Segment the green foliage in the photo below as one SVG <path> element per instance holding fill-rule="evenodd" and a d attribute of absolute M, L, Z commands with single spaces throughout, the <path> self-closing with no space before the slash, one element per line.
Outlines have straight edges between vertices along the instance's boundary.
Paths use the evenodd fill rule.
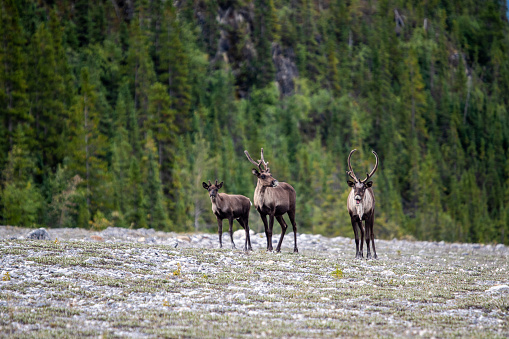
<path fill-rule="evenodd" d="M 340 267 L 335 267 L 337 268 L 331 273 L 336 279 L 340 279 L 343 278 L 343 273 L 342 269 L 338 268 Z"/>
<path fill-rule="evenodd" d="M 0 37 L 0 127 L 1 217 L 4 223 L 32 226 L 42 224 L 63 227 L 151 227 L 170 231 L 217 230 L 202 181 L 218 179 L 225 182 L 224 192 L 252 196 L 256 184 L 242 150 L 257 154 L 262 146 L 275 178 L 293 185 L 297 193 L 297 220 L 299 231 L 352 236 L 347 206 L 346 161 L 349 150 L 358 148 L 353 164 L 360 177 L 374 164 L 370 149 L 376 149 L 382 161 L 373 181 L 376 198 L 376 237 L 410 237 L 433 240 L 509 243 L 509 58 L 509 27 L 500 1 L 488 1 L 480 7 L 475 2 L 413 1 L 288 1 L 284 0 L 200 2 L 140 1 L 122 8 L 110 2 L 77 1 L 70 3 L 0 0 Z M 253 208 L 249 225 L 257 231 L 263 227 Z M 281 91 L 282 78 L 294 91 Z M 395 7 L 404 22 L 394 23 Z"/>
<path fill-rule="evenodd" d="M 15 225 L 27 227 L 35 227 L 38 223 L 38 215 L 42 206 L 42 197 L 36 186 L 34 186 L 30 180 L 25 184 L 7 184 L 2 191 L 3 211 L 4 222 L 8 225 Z"/>
<path fill-rule="evenodd" d="M 181 276 L 182 275 L 181 268 L 181 264 L 179 263 L 177 263 L 177 268 L 173 273 L 173 275 L 177 276 Z"/>

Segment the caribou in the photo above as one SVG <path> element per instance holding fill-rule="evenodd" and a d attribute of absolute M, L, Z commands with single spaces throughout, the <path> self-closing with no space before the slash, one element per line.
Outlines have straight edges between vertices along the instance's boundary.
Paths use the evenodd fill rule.
<path fill-rule="evenodd" d="M 203 181 L 202 186 L 208 191 L 212 206 L 212 210 L 217 219 L 220 248 L 222 248 L 222 223 L 223 219 L 228 219 L 229 223 L 229 233 L 231 241 L 232 249 L 236 249 L 233 238 L 233 222 L 235 218 L 245 230 L 246 236 L 244 250 L 252 250 L 250 239 L 249 228 L 248 222 L 251 203 L 250 199 L 241 195 L 231 195 L 217 192 L 223 187 L 223 182 L 219 183 L 216 179 L 215 184 L 211 184 L 209 179 L 208 184 Z"/>
<path fill-rule="evenodd" d="M 346 181 L 352 189 L 349 194 L 347 202 L 348 211 L 350 215 L 356 243 L 356 254 L 355 258 L 363 259 L 363 248 L 364 236 L 366 236 L 367 253 L 366 258 L 371 260 L 370 245 L 370 239 L 372 244 L 374 255 L 374 259 L 377 259 L 375 246 L 373 229 L 375 212 L 375 198 L 372 186 L 373 182 L 368 180 L 372 177 L 377 169 L 379 160 L 376 151 L 372 151 L 376 159 L 374 167 L 364 180 L 359 180 L 352 169 L 351 162 L 351 156 L 357 150 L 353 148 L 348 157 L 348 169 L 347 174 L 355 181 Z M 361 234 L 360 249 L 359 248 L 359 230 Z M 363 220 L 365 223 L 365 228 L 363 225 Z"/>
<path fill-rule="evenodd" d="M 267 163 L 264 159 L 263 147 L 261 150 L 261 159 L 257 162 L 252 159 L 247 150 L 244 151 L 249 161 L 257 167 L 252 169 L 252 173 L 257 177 L 257 185 L 254 194 L 254 205 L 260 216 L 264 225 L 267 242 L 267 251 L 272 251 L 272 237 L 274 218 L 276 218 L 282 229 L 281 235 L 278 244 L 276 248 L 276 252 L 280 252 L 284 236 L 288 226 L 282 216 L 287 213 L 292 224 L 294 235 L 294 252 L 298 252 L 297 243 L 297 227 L 295 221 L 296 199 L 296 192 L 292 186 L 284 182 L 280 182 L 273 177 Z M 269 217 L 269 223 L 267 223 L 267 214 Z"/>

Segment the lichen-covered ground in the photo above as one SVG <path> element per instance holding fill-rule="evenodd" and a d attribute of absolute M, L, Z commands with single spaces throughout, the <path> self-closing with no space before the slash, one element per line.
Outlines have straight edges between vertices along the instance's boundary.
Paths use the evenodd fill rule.
<path fill-rule="evenodd" d="M 19 235 L 28 230 L 0 227 L 0 337 L 22 337 L 53 338 L 98 336 L 111 337 L 298 337 L 302 338 L 333 337 L 476 337 L 505 338 L 509 336 L 509 250 L 503 246 L 376 240 L 379 260 L 354 260 L 355 246 L 350 238 L 327 238 L 317 235 L 300 234 L 298 238 L 300 254 L 293 254 L 293 233 L 287 234 L 281 254 L 265 252 L 265 239 L 263 234 L 252 235 L 254 252 L 229 249 L 229 239 L 223 239 L 227 249 L 217 249 L 217 236 L 208 234 L 181 235 L 158 232 L 134 234 L 132 230 L 111 229 L 97 233 L 81 230 L 49 230 L 53 240 L 24 240 Z M 242 247 L 242 232 L 236 232 L 237 249 Z"/>

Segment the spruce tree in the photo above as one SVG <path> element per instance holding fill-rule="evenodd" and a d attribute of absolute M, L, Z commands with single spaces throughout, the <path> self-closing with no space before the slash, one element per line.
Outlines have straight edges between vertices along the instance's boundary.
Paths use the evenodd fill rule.
<path fill-rule="evenodd" d="M 163 193 L 163 189 L 160 177 L 159 164 L 157 158 L 157 149 L 151 132 L 149 132 L 146 141 L 144 152 L 144 171 L 143 175 L 146 179 L 145 195 L 147 198 L 147 222 L 149 227 L 167 231 L 172 229 L 169 221 L 165 204 L 165 198 Z"/>
<path fill-rule="evenodd" d="M 28 99 L 26 94 L 27 84 L 26 86 L 25 63 L 26 58 L 23 48 L 25 42 L 19 18 L 19 14 L 13 0 L 2 0 L 0 6 L 2 9 L 0 12 L 0 34 L 1 38 L 0 47 L 0 117 L 1 121 L 0 142 L 3 152 L 0 152 L 0 165 L 5 162 L 7 153 L 14 143 L 14 135 L 17 125 L 33 121 L 29 114 Z"/>

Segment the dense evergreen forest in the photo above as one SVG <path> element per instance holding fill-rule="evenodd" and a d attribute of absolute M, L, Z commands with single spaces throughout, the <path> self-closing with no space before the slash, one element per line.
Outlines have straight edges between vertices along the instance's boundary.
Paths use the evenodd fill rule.
<path fill-rule="evenodd" d="M 509 244 L 509 34 L 505 1 L 443 0 L 218 0 L 169 1 L 161 0 L 0 0 L 0 124 L 1 222 L 5 225 L 102 228 L 109 226 L 146 227 L 169 231 L 218 231 L 202 181 L 219 179 L 224 182 L 224 191 L 252 197 L 256 182 L 243 151 L 247 149 L 256 160 L 262 146 L 275 178 L 293 185 L 297 193 L 297 221 L 300 232 L 353 236 L 346 208 L 348 152 L 357 147 L 351 162 L 358 176 L 363 176 L 374 165 L 373 148 L 380 155 L 380 166 L 373 179 L 377 203 L 375 234 L 379 238 L 408 237 L 418 239 Z M 252 208 L 251 227 L 260 232 L 262 226 L 258 214 Z"/>

